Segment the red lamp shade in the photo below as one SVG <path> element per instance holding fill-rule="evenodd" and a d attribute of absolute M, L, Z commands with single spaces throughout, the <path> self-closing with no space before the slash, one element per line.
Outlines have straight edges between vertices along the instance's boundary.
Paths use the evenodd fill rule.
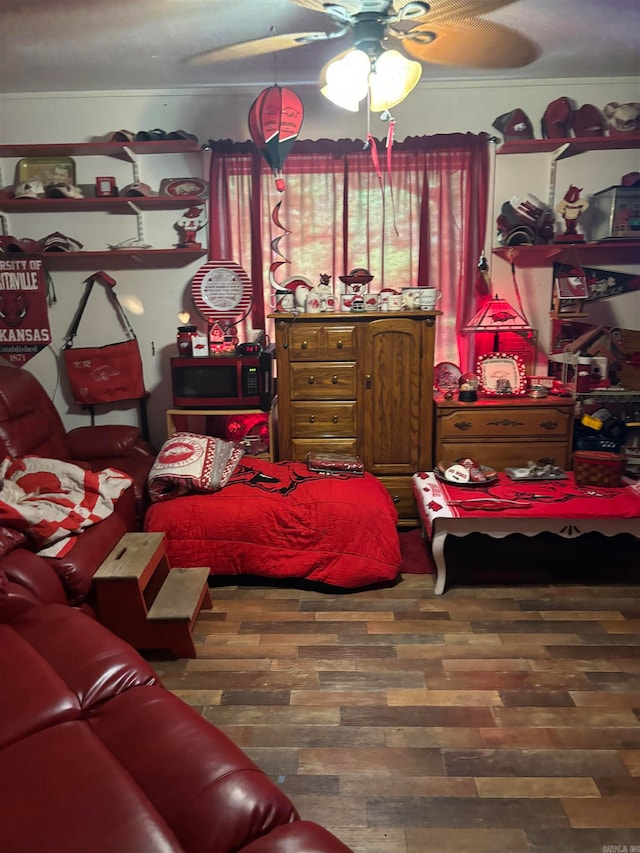
<path fill-rule="evenodd" d="M 499 333 L 508 331 L 533 333 L 534 330 L 523 316 L 511 306 L 507 300 L 496 296 L 484 303 L 470 321 L 463 327 L 462 332 L 467 333 L 485 333 L 490 332 L 494 333 L 494 350 L 499 351 Z"/>

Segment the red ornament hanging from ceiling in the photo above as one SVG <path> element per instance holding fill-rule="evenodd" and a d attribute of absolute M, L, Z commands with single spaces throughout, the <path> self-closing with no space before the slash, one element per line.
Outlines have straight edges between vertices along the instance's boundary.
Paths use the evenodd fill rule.
<path fill-rule="evenodd" d="M 301 99 L 293 90 L 275 85 L 262 91 L 251 106 L 249 113 L 249 128 L 252 139 L 273 171 L 277 190 L 283 193 L 285 186 L 282 170 L 285 161 L 300 131 L 304 116 L 304 109 Z"/>
<path fill-rule="evenodd" d="M 251 137 L 274 174 L 276 190 L 282 194 L 286 188 L 282 172 L 285 161 L 300 131 L 304 115 L 304 109 L 301 99 L 293 90 L 275 85 L 262 91 L 251 106 L 248 118 Z M 280 242 L 290 231 L 281 223 L 279 214 L 282 200 L 278 200 L 272 212 L 272 221 L 283 233 L 273 239 L 271 245 L 273 253 L 281 259 L 273 261 L 270 266 L 269 277 L 271 285 L 277 292 L 283 289 L 277 280 L 276 273 L 279 267 L 289 262 L 279 247 Z"/>

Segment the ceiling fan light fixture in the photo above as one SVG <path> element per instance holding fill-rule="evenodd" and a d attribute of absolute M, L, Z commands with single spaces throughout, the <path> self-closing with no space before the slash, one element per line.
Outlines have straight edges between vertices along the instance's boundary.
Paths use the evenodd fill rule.
<path fill-rule="evenodd" d="M 321 94 L 337 106 L 352 112 L 358 112 L 361 100 L 352 96 L 340 86 L 335 85 L 333 86 L 325 86 L 321 88 Z"/>
<path fill-rule="evenodd" d="M 370 108 L 372 112 L 384 112 L 404 100 L 421 79 L 422 67 L 420 63 L 408 59 L 396 50 L 383 50 L 373 62 L 360 48 L 353 48 L 341 57 L 333 61 L 327 66 L 325 74 L 326 85 L 321 88 L 321 93 L 339 107 L 355 112 L 359 110 L 359 104 L 367 95 L 370 89 Z"/>
<path fill-rule="evenodd" d="M 361 50 L 353 48 L 341 57 L 333 61 L 327 66 L 325 75 L 326 85 L 321 89 L 321 93 L 339 107 L 355 112 L 359 110 L 359 104 L 367 95 L 371 65 L 369 58 Z"/>
<path fill-rule="evenodd" d="M 422 67 L 420 63 L 408 59 L 396 50 L 386 50 L 378 57 L 369 78 L 369 83 L 371 94 L 370 109 L 374 112 L 384 112 L 404 100 L 420 81 L 422 73 Z"/>

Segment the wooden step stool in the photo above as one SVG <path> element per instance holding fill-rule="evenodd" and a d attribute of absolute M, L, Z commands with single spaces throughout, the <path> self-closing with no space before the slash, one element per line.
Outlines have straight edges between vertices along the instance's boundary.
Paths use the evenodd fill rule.
<path fill-rule="evenodd" d="M 211 609 L 212 604 L 207 582 L 209 567 L 183 568 L 170 568 L 164 549 L 164 534 L 127 532 L 121 539 L 98 569 L 93 578 L 95 587 L 98 617 L 101 623 L 138 649 L 170 649 L 177 657 L 196 658 L 192 635 L 192 629 L 201 609 Z"/>

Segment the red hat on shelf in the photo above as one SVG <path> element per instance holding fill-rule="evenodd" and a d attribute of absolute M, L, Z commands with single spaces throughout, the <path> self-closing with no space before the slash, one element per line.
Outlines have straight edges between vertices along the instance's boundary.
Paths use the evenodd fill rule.
<path fill-rule="evenodd" d="M 573 108 L 571 102 L 568 98 L 563 96 L 551 102 L 547 107 L 543 116 L 542 123 L 542 133 L 544 138 L 567 138 L 570 134 L 569 129 L 573 112 Z"/>
<path fill-rule="evenodd" d="M 491 125 L 503 134 L 505 142 L 514 140 L 525 139 L 534 139 L 533 128 L 531 122 L 525 112 L 518 108 L 496 118 Z"/>
<path fill-rule="evenodd" d="M 595 105 L 589 104 L 585 104 L 574 113 L 572 121 L 572 128 L 576 137 L 601 137 L 605 135 L 606 125 L 606 120 L 600 111 Z"/>
<path fill-rule="evenodd" d="M 633 171 L 624 175 L 621 179 L 621 185 L 625 187 L 636 187 L 640 186 L 640 171 Z"/>
<path fill-rule="evenodd" d="M 120 196 L 131 197 L 152 197 L 158 195 L 147 183 L 135 182 L 124 187 L 120 192 Z"/>

